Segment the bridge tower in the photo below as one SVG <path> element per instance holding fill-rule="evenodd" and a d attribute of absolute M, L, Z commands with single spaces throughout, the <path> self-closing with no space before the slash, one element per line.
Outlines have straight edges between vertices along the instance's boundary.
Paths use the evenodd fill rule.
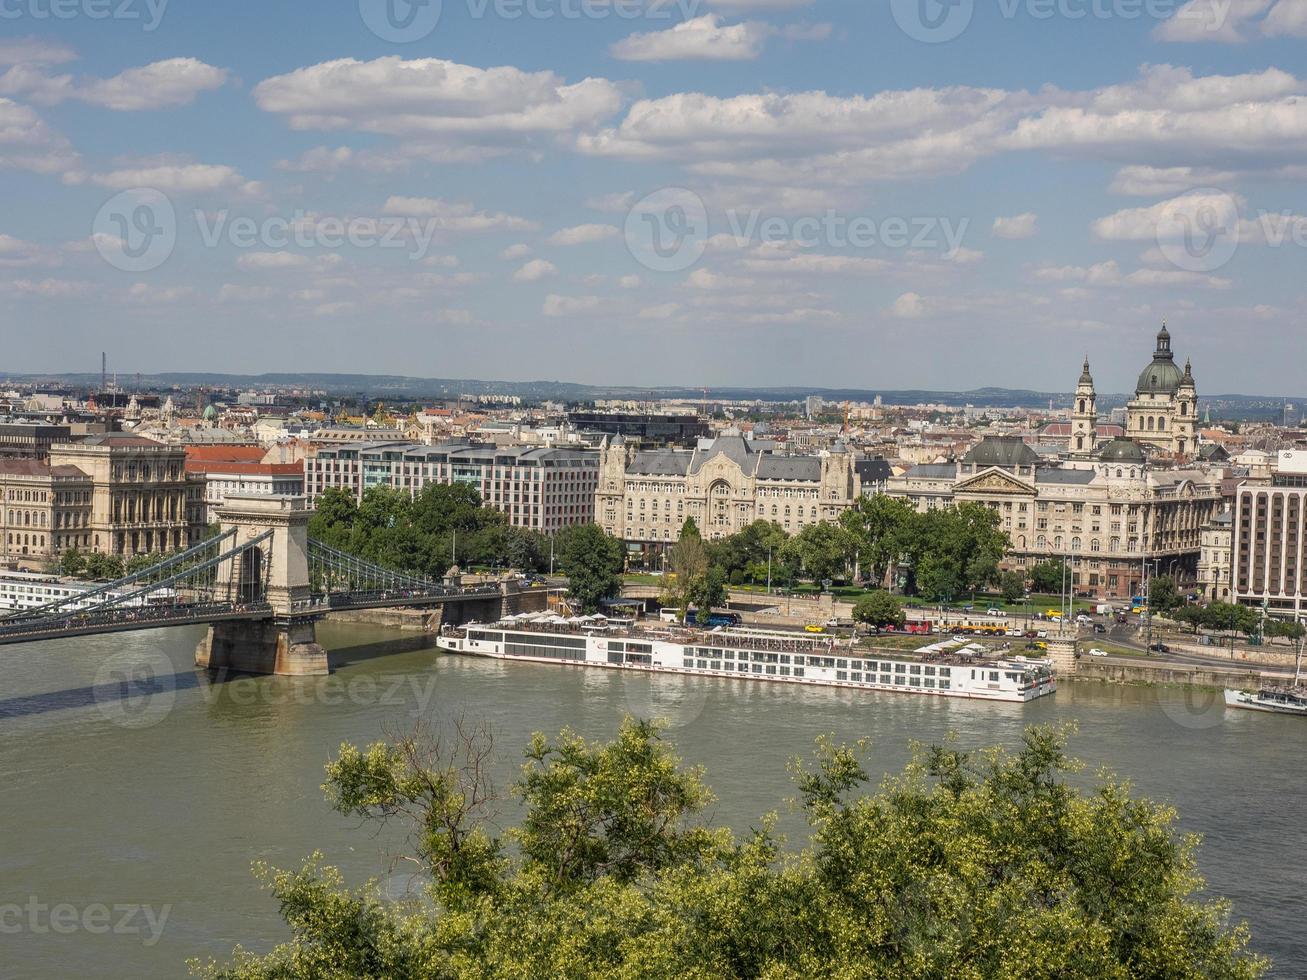
<path fill-rule="evenodd" d="M 217 581 L 227 583 L 237 601 L 251 601 L 258 596 L 272 607 L 267 619 L 226 621 L 211 624 L 196 650 L 196 666 L 248 673 L 300 676 L 328 674 L 328 659 L 325 649 L 317 643 L 313 616 L 308 613 L 310 594 L 308 551 L 308 524 L 314 512 L 305 497 L 282 495 L 231 495 L 217 514 L 224 530 L 236 530 L 236 544 L 251 541 L 270 531 L 272 536 L 219 565 Z"/>

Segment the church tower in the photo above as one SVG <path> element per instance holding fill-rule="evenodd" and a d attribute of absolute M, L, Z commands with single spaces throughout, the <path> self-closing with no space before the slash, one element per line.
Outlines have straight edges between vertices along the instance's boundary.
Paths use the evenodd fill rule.
<path fill-rule="evenodd" d="M 1090 455 L 1095 451 L 1097 418 L 1096 407 L 1096 396 L 1093 379 L 1091 375 L 1088 356 L 1086 355 L 1081 375 L 1076 388 L 1073 405 L 1071 433 L 1069 445 L 1072 453 L 1076 455 Z"/>
<path fill-rule="evenodd" d="M 1173 424 L 1173 431 L 1176 453 L 1192 455 L 1196 453 L 1197 447 L 1196 423 L 1197 417 L 1195 380 L 1192 374 L 1191 362 L 1187 358 L 1182 378 L 1176 392 L 1176 409 Z"/>

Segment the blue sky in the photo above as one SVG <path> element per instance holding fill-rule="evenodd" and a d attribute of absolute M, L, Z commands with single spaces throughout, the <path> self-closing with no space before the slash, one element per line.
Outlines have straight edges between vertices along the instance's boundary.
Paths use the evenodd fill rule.
<path fill-rule="evenodd" d="M 102 348 L 119 371 L 334 371 L 647 384 L 1070 389 L 1087 351 L 1103 391 L 1130 388 L 1164 316 L 1181 357 L 1192 355 L 1201 391 L 1302 395 L 1303 271 L 1307 266 L 1307 0 L 883 0 L 874 4 L 808 0 L 443 0 L 438 9 L 392 0 L 352 0 L 338 4 L 111 0 L 0 0 L 0 312 L 5 371 L 96 370 Z"/>

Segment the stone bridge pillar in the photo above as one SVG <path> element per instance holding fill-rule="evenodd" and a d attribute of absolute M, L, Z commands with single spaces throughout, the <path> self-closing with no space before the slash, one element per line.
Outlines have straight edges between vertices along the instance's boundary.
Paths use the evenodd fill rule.
<path fill-rule="evenodd" d="M 252 541 L 270 530 L 272 536 L 218 566 L 218 581 L 226 584 L 238 603 L 261 592 L 272 611 L 266 619 L 219 622 L 211 625 L 196 650 L 196 666 L 248 673 L 302 676 L 328 674 L 327 652 L 316 642 L 314 619 L 302 609 L 310 594 L 308 563 L 308 523 L 314 513 L 305 497 L 281 495 L 230 495 L 218 513 L 223 530 L 236 530 L 236 547 Z"/>

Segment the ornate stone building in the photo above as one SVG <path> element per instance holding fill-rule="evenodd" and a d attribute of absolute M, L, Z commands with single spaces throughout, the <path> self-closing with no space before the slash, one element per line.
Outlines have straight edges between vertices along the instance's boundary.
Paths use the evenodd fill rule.
<path fill-rule="evenodd" d="M 1157 337 L 1153 359 L 1140 374 L 1134 398 L 1127 404 L 1127 435 L 1134 440 L 1167 453 L 1179 455 L 1194 455 L 1197 450 L 1196 426 L 1198 419 L 1195 384 L 1190 364 L 1187 360 L 1183 372 L 1176 366 L 1171 346 L 1171 336 L 1164 323 Z"/>
<path fill-rule="evenodd" d="M 205 483 L 202 475 L 188 476 L 185 470 L 185 447 L 167 445 L 137 436 L 111 434 L 51 447 L 50 469 L 75 468 L 84 474 L 91 488 L 90 550 L 127 557 L 140 553 L 157 553 L 181 549 L 198 540 L 206 525 L 203 499 Z"/>
<path fill-rule="evenodd" d="M 705 538 L 718 538 L 733 534 L 756 520 L 773 521 L 793 535 L 809 525 L 837 519 L 863 493 L 881 490 L 890 473 L 884 460 L 861 460 L 841 444 L 817 456 L 784 456 L 762 451 L 740 435 L 724 435 L 693 450 L 639 450 L 619 436 L 605 443 L 601 451 L 595 520 L 610 534 L 626 541 L 632 553 L 657 554 L 675 542 L 686 518 L 693 518 Z"/>
<path fill-rule="evenodd" d="M 1003 567 L 1020 569 L 1059 556 L 1073 563 L 1074 590 L 1105 598 L 1124 598 L 1138 593 L 1146 563 L 1158 574 L 1175 573 L 1183 583 L 1195 580 L 1203 529 L 1221 506 L 1219 475 L 1188 469 L 1153 469 L 1139 446 L 1127 439 L 1110 440 L 1092 458 L 1047 464 L 1018 437 L 988 437 L 957 462 L 918 466 L 889 481 L 889 494 L 907 499 L 920 511 L 974 501 L 999 513 L 999 528 L 1007 534 L 1012 545 Z"/>

